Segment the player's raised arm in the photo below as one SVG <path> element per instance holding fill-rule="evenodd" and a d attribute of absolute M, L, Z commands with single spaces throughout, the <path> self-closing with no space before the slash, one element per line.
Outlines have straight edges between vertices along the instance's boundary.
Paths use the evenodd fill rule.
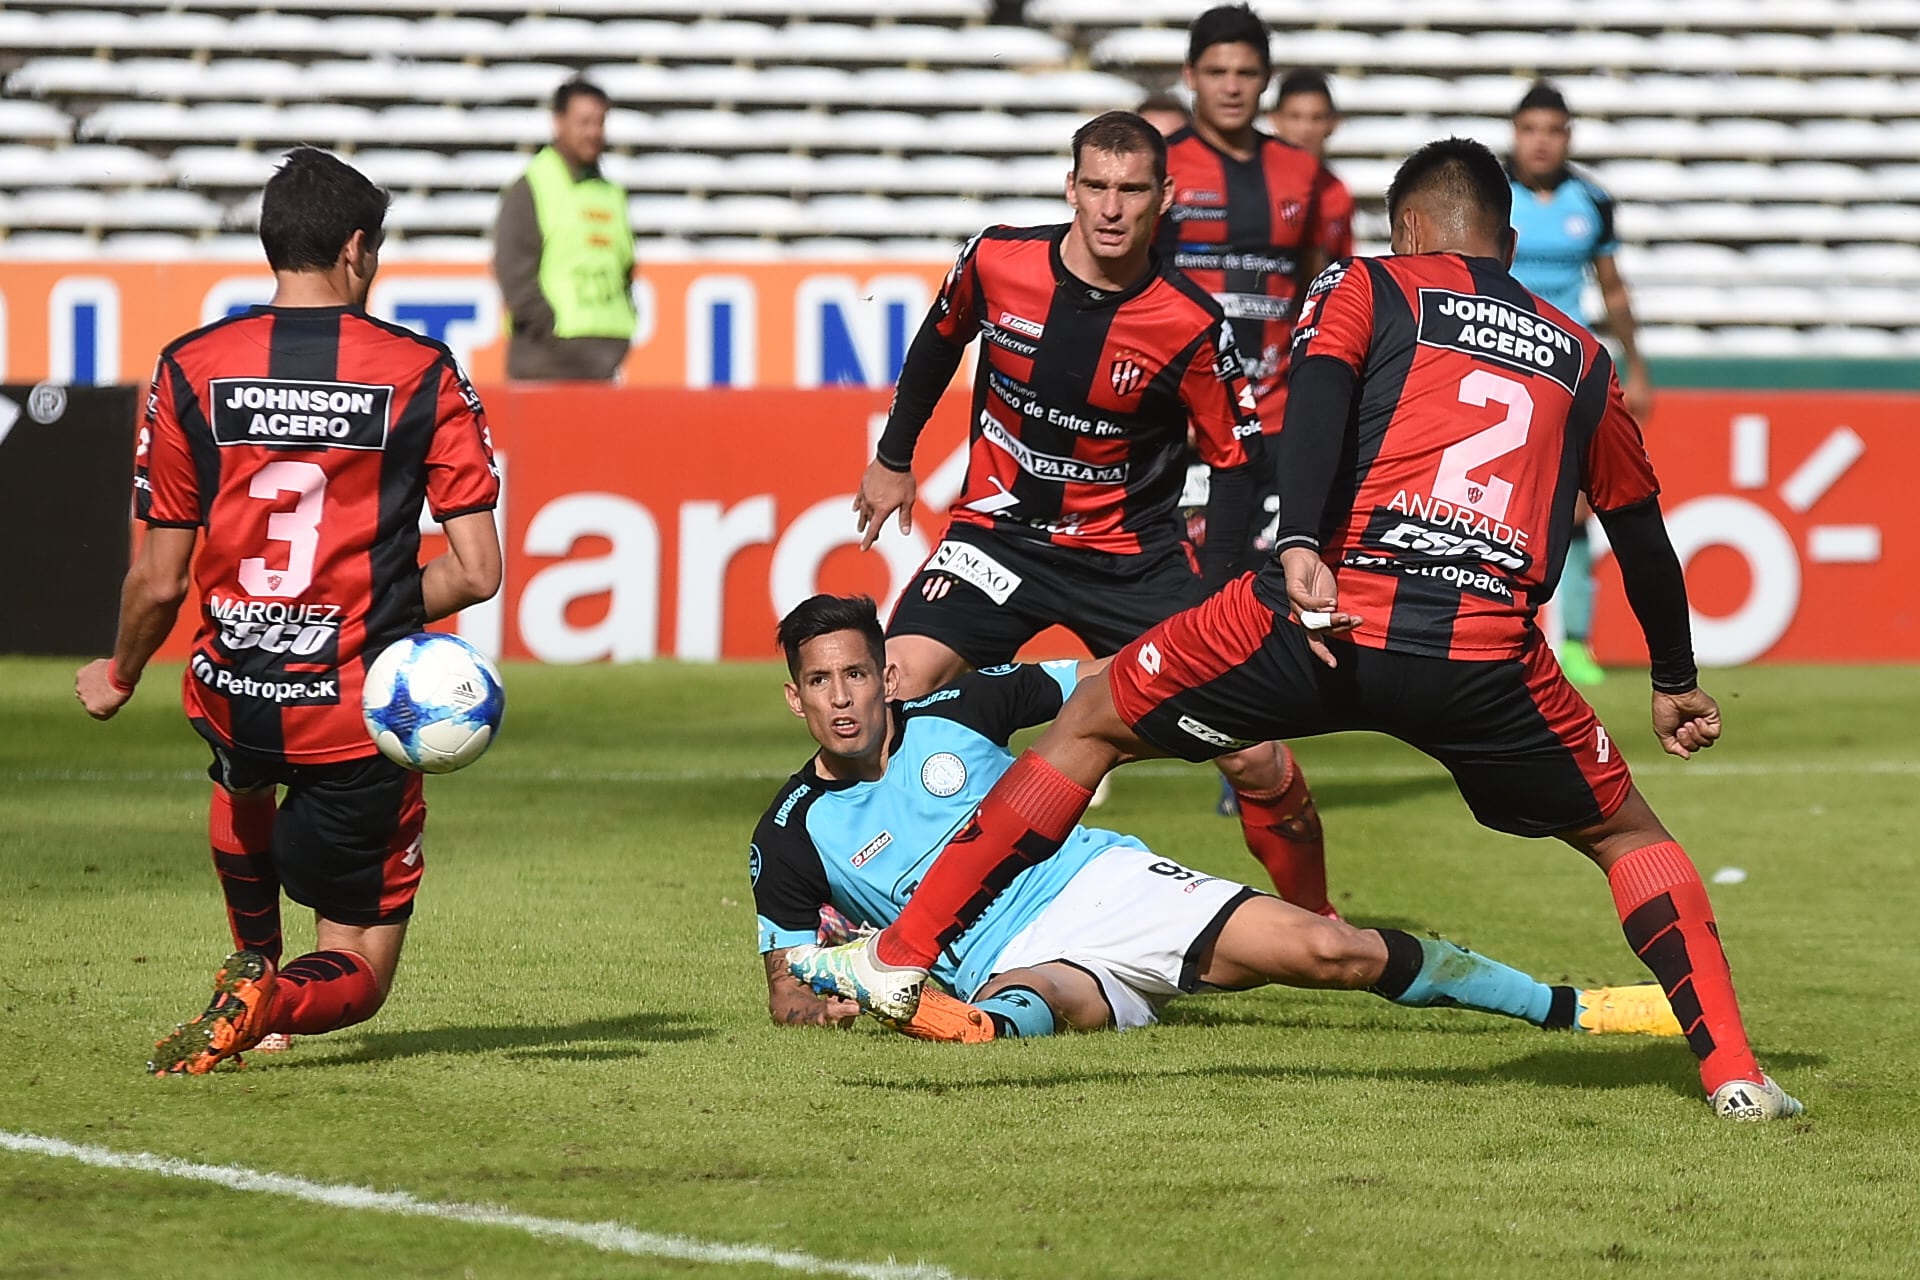
<path fill-rule="evenodd" d="M 910 533 L 917 484 L 912 473 L 913 455 L 920 435 L 964 359 L 964 351 L 980 328 L 975 303 L 978 296 L 975 257 L 977 236 L 963 248 L 907 352 L 875 457 L 867 467 L 853 505 L 864 551 L 872 545 L 889 517 L 898 511 L 900 532 Z"/>

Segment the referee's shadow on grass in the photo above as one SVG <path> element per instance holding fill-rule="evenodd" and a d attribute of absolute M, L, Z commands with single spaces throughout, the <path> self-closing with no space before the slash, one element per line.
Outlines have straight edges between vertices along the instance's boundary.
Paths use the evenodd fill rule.
<path fill-rule="evenodd" d="M 856 1088 L 933 1094 L 1096 1085 L 1178 1084 L 1183 1081 L 1243 1080 L 1262 1082 L 1351 1080 L 1431 1084 L 1465 1088 L 1497 1082 L 1518 1082 L 1549 1088 L 1587 1091 L 1663 1085 L 1687 1099 L 1702 1097 L 1696 1063 L 1681 1040 L 1651 1039 L 1628 1048 L 1587 1044 L 1570 1040 L 1505 1061 L 1478 1066 L 1401 1066 L 1351 1067 L 1282 1063 L 1221 1063 L 1166 1070 L 1069 1070 L 986 1078 L 855 1078 L 843 1082 Z M 1788 1078 L 1801 1068 L 1825 1064 L 1824 1054 L 1773 1051 L 1766 1056 L 1769 1069 Z"/>
<path fill-rule="evenodd" d="M 713 1038 L 717 1030 L 678 1012 L 645 1012 L 566 1024 L 524 1023 L 392 1032 L 337 1033 L 337 1039 L 300 1041 L 282 1061 L 288 1066 L 308 1068 L 336 1067 L 436 1055 L 496 1055 L 509 1060 L 579 1062 L 631 1059 L 646 1056 L 651 1045 Z M 352 1043 L 348 1052 L 319 1056 L 331 1043 Z M 308 1043 L 316 1050 L 311 1058 L 300 1052 Z"/>

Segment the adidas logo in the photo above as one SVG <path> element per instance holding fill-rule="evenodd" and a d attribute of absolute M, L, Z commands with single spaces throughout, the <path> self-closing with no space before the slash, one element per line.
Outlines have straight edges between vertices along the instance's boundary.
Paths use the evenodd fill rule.
<path fill-rule="evenodd" d="M 1735 1090 L 1721 1101 L 1721 1114 L 1727 1116 L 1757 1112 L 1761 1110 L 1745 1090 Z"/>

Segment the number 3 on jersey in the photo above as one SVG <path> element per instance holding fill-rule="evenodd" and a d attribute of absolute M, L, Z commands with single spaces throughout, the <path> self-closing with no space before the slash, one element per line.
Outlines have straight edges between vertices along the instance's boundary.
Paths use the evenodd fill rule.
<path fill-rule="evenodd" d="M 1507 411 L 1501 421 L 1449 447 L 1442 455 L 1432 493 L 1435 497 L 1458 506 L 1469 508 L 1497 521 L 1504 520 L 1512 495 L 1512 483 L 1492 474 L 1482 481 L 1469 477 L 1469 472 L 1504 457 L 1525 445 L 1532 420 L 1534 401 L 1525 386 L 1516 380 L 1482 369 L 1466 374 L 1458 387 L 1458 401 L 1472 407 L 1483 407 L 1491 402 L 1506 405 Z"/>
<path fill-rule="evenodd" d="M 249 496 L 272 502 L 288 491 L 300 495 L 293 510 L 275 512 L 267 518 L 267 540 L 289 544 L 285 568 L 269 568 L 265 557 L 248 557 L 238 563 L 238 583 L 251 597 L 290 598 L 301 596 L 312 582 L 327 483 L 326 473 L 317 463 L 283 460 L 266 463 L 251 478 Z"/>

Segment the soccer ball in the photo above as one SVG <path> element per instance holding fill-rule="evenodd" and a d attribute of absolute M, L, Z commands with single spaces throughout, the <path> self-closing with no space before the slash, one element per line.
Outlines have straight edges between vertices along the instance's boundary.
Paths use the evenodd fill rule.
<path fill-rule="evenodd" d="M 504 692 L 498 669 L 467 641 L 448 633 L 422 632 L 404 638 L 385 649 L 369 667 L 363 692 L 363 717 L 370 736 L 383 755 L 406 768 L 437 774 L 459 770 L 482 756 L 497 732 L 504 712 Z"/>

